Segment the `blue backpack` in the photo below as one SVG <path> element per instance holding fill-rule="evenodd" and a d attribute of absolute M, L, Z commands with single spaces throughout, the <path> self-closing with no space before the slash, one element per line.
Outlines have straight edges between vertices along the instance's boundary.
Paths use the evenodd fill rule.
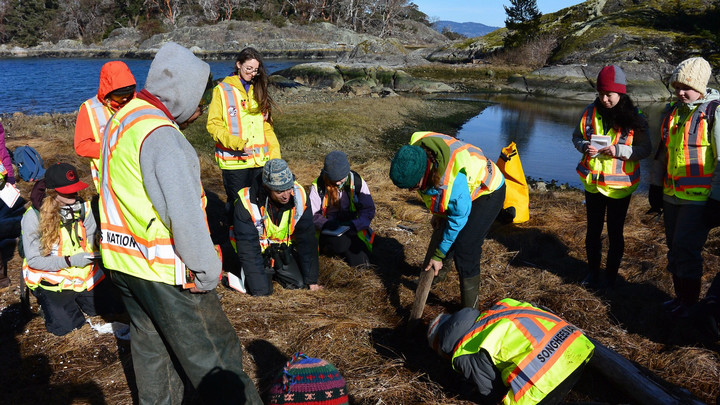
<path fill-rule="evenodd" d="M 45 169 L 43 166 L 43 160 L 37 151 L 29 145 L 25 145 L 16 148 L 13 154 L 13 161 L 17 167 L 19 177 L 26 182 L 36 181 L 42 179 L 45 173 Z"/>

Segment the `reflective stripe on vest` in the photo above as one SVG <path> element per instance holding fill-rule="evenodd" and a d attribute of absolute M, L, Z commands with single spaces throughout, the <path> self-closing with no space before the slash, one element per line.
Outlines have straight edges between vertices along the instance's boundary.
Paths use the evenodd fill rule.
<path fill-rule="evenodd" d="M 348 186 L 343 188 L 347 190 L 349 201 L 349 210 L 353 217 L 356 217 L 358 199 L 355 188 L 356 186 L 355 181 L 356 173 L 351 171 L 351 172 L 348 176 Z M 369 226 L 367 229 L 360 230 L 356 234 L 360 240 L 364 243 L 371 254 L 375 235 L 375 233 Z M 321 209 L 322 215 L 327 218 L 327 209 L 328 203 L 327 192 L 323 190 L 322 194 Z M 319 195 L 321 193 L 320 186 L 326 189 L 326 186 L 323 181 L 319 187 L 318 182 L 322 180 L 319 176 L 313 183 L 318 191 Z M 319 238 L 321 231 L 317 230 L 315 236 Z M 361 179 L 359 175 L 356 176 Z M 362 184 L 359 185 L 361 188 Z"/>
<path fill-rule="evenodd" d="M 675 106 L 664 118 L 661 127 L 663 139 L 668 155 L 664 185 L 664 194 L 673 195 L 683 199 L 698 201 L 706 201 L 709 196 L 713 173 L 716 165 L 713 149 L 710 142 L 709 134 L 711 130 L 708 120 L 709 110 L 718 106 L 717 102 L 710 101 L 698 106 L 686 117 L 684 122 L 680 122 L 678 111 L 680 107 Z"/>
<path fill-rule="evenodd" d="M 284 212 L 279 224 L 275 225 L 269 217 L 267 213 L 270 197 L 268 196 L 264 206 L 259 206 L 250 199 L 250 187 L 243 188 L 238 193 L 239 199 L 250 214 L 252 220 L 258 232 L 260 245 L 262 253 L 271 244 L 285 243 L 289 245 L 293 244 L 291 238 L 294 232 L 295 227 L 302 215 L 304 211 L 306 203 L 306 194 L 303 188 L 299 183 L 294 182 L 292 196 L 293 194 L 294 205 L 292 209 Z"/>
<path fill-rule="evenodd" d="M 163 112 L 143 100 L 135 98 L 122 108 L 112 119 L 104 135 L 101 167 L 100 208 L 102 231 L 101 249 L 104 263 L 109 268 L 147 280 L 177 285 L 187 285 L 189 281 L 189 271 L 176 253 L 171 231 L 167 227 L 160 219 L 145 191 L 139 158 L 141 146 L 146 137 L 154 130 L 163 126 L 178 127 Z M 201 200 L 204 209 L 206 202 L 204 191 Z"/>
<path fill-rule="evenodd" d="M 96 262 L 84 267 L 67 267 L 53 272 L 34 269 L 28 265 L 27 259 L 23 259 L 23 277 L 28 287 L 33 290 L 39 287 L 49 291 L 64 291 L 71 290 L 79 292 L 92 290 L 106 276 Z M 59 226 L 58 231 L 60 235 L 59 243 L 53 246 L 50 252 L 50 256 L 71 256 L 78 253 L 84 253 L 93 254 L 92 246 L 87 246 L 87 237 L 82 218 L 77 218 L 78 226 L 70 229 L 77 229 L 79 235 L 71 234 L 64 226 Z M 92 215 L 89 203 L 84 202 L 86 215 Z M 29 207 L 28 211 L 35 208 Z"/>
<path fill-rule="evenodd" d="M 412 135 L 410 143 L 414 145 L 419 143 L 425 137 L 433 137 L 441 139 L 450 149 L 451 154 L 447 168 L 437 168 L 443 171 L 440 186 L 434 186 L 440 192 L 434 196 L 418 191 L 421 197 L 430 211 L 435 214 L 444 214 L 448 207 L 455 179 L 461 170 L 466 174 L 467 184 L 472 201 L 483 195 L 491 193 L 501 187 L 504 183 L 504 178 L 500 170 L 491 160 L 486 158 L 481 149 L 452 137 L 442 134 L 430 132 L 417 132 Z"/>
<path fill-rule="evenodd" d="M 575 327 L 550 313 L 511 299 L 506 299 L 497 303 L 489 310 L 481 314 L 471 329 L 458 341 L 453 351 L 453 359 L 461 355 L 475 353 L 481 348 L 488 351 L 492 359 L 498 353 L 509 358 L 500 360 L 502 365 L 496 364 L 500 369 L 502 377 L 511 390 L 502 401 L 507 404 L 536 403 L 554 389 L 578 367 L 589 359 L 594 347 L 584 335 Z"/>
<path fill-rule="evenodd" d="M 248 140 L 244 149 L 252 148 L 251 153 L 247 153 L 243 150 L 234 150 L 226 148 L 221 143 L 216 143 L 215 158 L 220 168 L 227 170 L 262 167 L 269 158 L 269 145 L 264 132 L 264 116 L 258 112 L 251 113 L 251 111 L 258 111 L 259 107 L 253 96 L 253 90 L 251 86 L 249 96 L 227 83 L 220 83 L 219 85 L 223 112 L 225 112 L 225 122 L 230 135 Z"/>
<path fill-rule="evenodd" d="M 636 187 L 629 189 L 627 188 L 638 185 L 640 178 L 640 167 L 639 162 L 632 160 L 624 160 L 602 154 L 592 157 L 586 152 L 575 169 L 585 185 L 593 184 L 605 194 L 613 198 L 622 198 L 632 193 Z M 593 134 L 602 135 L 604 128 L 601 117 L 594 105 L 590 105 L 585 109 L 581 121 L 581 132 L 585 141 L 590 141 Z M 626 131 L 622 130 L 619 132 L 612 128 L 605 134 L 610 136 L 612 145 L 620 144 L 631 146 L 634 138 L 634 129 Z"/>
<path fill-rule="evenodd" d="M 93 97 L 93 98 L 86 100 L 84 104 L 88 115 L 95 143 L 100 144 L 101 142 L 101 137 L 109 120 L 113 113 L 113 112 L 98 100 L 97 97 Z M 99 174 L 98 169 L 100 162 L 100 158 L 91 158 L 90 161 L 91 173 L 94 185 L 97 191 L 99 188 Z"/>

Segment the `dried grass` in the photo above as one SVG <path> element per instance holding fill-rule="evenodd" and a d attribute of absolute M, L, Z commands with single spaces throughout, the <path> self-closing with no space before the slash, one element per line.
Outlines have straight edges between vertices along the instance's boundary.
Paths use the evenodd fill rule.
<path fill-rule="evenodd" d="M 250 297 L 220 287 L 217 291 L 224 309 L 245 348 L 243 365 L 262 393 L 267 391 L 273 377 L 292 353 L 299 350 L 334 363 L 346 378 L 353 404 L 470 404 L 467 384 L 426 346 L 423 330 L 408 329 L 406 322 L 414 298 L 415 280 L 430 234 L 427 212 L 412 193 L 396 189 L 387 177 L 389 152 L 378 148 L 383 131 L 369 131 L 364 138 L 350 141 L 340 138 L 315 145 L 284 139 L 298 148 L 285 154 L 301 184 L 308 185 L 318 173 L 328 146 L 362 145 L 349 151 L 354 168 L 368 180 L 378 209 L 373 225 L 377 232 L 375 265 L 364 268 L 351 268 L 339 260 L 321 256 L 321 282 L 326 288 L 317 292 L 284 290 L 277 285 L 271 297 Z M 649 371 L 665 383 L 683 387 L 708 403 L 720 395 L 720 348 L 692 345 L 685 334 L 693 326 L 677 321 L 658 310 L 658 304 L 671 295 L 670 279 L 664 270 L 666 253 L 661 223 L 647 222 L 645 200 L 639 195 L 632 200 L 626 227 L 626 254 L 620 273 L 623 280 L 616 289 L 603 295 L 578 287 L 585 269 L 584 254 L 585 212 L 580 191 L 531 193 L 531 220 L 525 224 L 497 227 L 483 246 L 481 305 L 488 305 L 507 296 L 543 305 L 585 330 L 588 334 Z M 0 295 L 0 360 L 0 377 L 6 384 L 2 402 L 11 403 L 133 403 L 134 388 L 129 345 L 85 327 L 61 338 L 45 332 L 42 317 L 23 318 L 19 303 L 20 261 L 16 254 L 9 263 L 12 286 Z M 74 157 L 71 140 L 73 116 L 17 116 L 5 121 L 10 148 L 27 143 L 37 148 L 47 161 L 63 160 L 75 163 L 83 172 L 83 180 L 90 181 L 86 162 Z M 628 398 L 589 371 L 566 400 L 578 402 L 628 403 Z M 441 312 L 459 310 L 458 274 L 451 271 L 446 281 L 438 283 L 431 291 L 423 317 L 425 323 Z M 201 157 L 203 180 L 208 193 L 224 201 L 222 182 L 210 155 Z M 714 231 L 703 254 L 709 269 L 719 269 L 720 232 Z M 415 100 L 404 102 L 417 112 L 428 106 Z M 353 108 L 371 108 L 369 103 L 353 101 Z M 295 118 L 298 110 L 286 105 L 287 116 Z M 715 273 L 711 271 L 704 276 L 704 289 Z M 19 183 L 24 193 L 29 193 L 29 184 Z M 214 237 L 225 243 L 224 233 Z M 109 321 L 94 316 L 92 322 Z M 211 220 L 222 215 L 210 213 Z"/>

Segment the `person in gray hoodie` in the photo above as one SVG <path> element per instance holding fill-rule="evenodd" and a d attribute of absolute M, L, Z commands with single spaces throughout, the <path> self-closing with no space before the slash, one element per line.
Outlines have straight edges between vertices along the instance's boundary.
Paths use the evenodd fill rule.
<path fill-rule="evenodd" d="M 111 271 L 131 318 L 131 349 L 140 403 L 181 403 L 184 393 L 182 373 L 206 403 L 229 403 L 262 404 L 258 392 L 242 367 L 242 347 L 233 327 L 224 313 L 215 290 L 221 273 L 221 263 L 211 239 L 204 209 L 206 203 L 200 177 L 200 167 L 196 152 L 180 131 L 202 115 L 201 99 L 209 87 L 210 67 L 187 49 L 175 43 L 167 43 L 161 47 L 150 66 L 144 89 L 134 99 L 119 110 L 103 134 L 103 149 L 100 167 L 100 192 L 103 262 Z"/>

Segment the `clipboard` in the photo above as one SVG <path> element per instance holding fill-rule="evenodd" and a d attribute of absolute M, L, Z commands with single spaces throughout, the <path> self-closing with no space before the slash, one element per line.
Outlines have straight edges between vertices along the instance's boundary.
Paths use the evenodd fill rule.
<path fill-rule="evenodd" d="M 12 184 L 6 182 L 4 187 L 0 191 L 0 199 L 9 207 L 13 207 L 17 201 L 20 195 L 19 190 Z"/>
<path fill-rule="evenodd" d="M 334 236 L 340 236 L 346 232 L 350 229 L 350 226 L 346 225 L 342 225 L 335 229 L 326 229 L 322 230 L 321 234 L 323 235 Z"/>
<path fill-rule="evenodd" d="M 592 135 L 590 141 L 592 146 L 599 150 L 612 144 L 611 137 L 606 135 Z M 592 155 L 592 157 L 595 157 L 599 154 L 594 154 L 596 155 Z"/>

